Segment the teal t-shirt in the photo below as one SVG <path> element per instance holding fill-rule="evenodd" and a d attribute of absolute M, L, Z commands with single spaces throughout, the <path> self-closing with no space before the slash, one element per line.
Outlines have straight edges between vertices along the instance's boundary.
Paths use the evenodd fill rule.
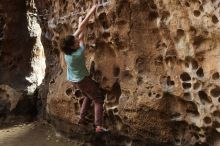
<path fill-rule="evenodd" d="M 84 80 L 84 77 L 89 75 L 89 73 L 85 65 L 84 53 L 84 49 L 85 49 L 83 45 L 80 45 L 80 48 L 78 50 L 74 52 L 70 55 L 65 55 L 65 61 L 67 65 L 67 80 L 74 82 L 78 82 L 82 80 L 83 78 Z"/>

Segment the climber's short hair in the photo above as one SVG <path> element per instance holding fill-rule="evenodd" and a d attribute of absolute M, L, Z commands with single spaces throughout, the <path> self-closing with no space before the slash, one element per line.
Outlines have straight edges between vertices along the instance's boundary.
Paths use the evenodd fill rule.
<path fill-rule="evenodd" d="M 66 54 L 67 55 L 69 55 L 76 51 L 77 50 L 72 48 L 75 44 L 75 37 L 72 35 L 67 35 L 65 38 L 61 39 L 60 44 L 60 50 Z"/>

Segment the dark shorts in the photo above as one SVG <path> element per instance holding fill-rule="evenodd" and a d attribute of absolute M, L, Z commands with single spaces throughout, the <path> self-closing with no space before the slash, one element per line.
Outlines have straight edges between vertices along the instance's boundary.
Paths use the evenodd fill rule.
<path fill-rule="evenodd" d="M 93 80 L 92 81 L 91 77 L 88 76 L 86 77 L 81 81 L 76 83 L 74 83 L 81 91 L 83 95 L 95 101 L 96 102 L 104 102 L 104 94 L 100 87 L 99 88 L 99 84 Z"/>

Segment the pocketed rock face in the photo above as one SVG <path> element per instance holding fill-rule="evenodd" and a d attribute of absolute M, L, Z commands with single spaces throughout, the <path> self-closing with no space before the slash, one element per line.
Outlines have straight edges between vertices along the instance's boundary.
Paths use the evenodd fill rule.
<path fill-rule="evenodd" d="M 8 114 L 32 114 L 32 111 L 36 105 L 34 100 L 36 100 L 36 92 L 37 87 L 41 84 L 44 77 L 46 65 L 45 64 L 44 48 L 43 47 L 40 40 L 41 33 L 41 29 L 36 19 L 36 9 L 33 2 L 29 1 L 21 0 L 16 0 L 10 1 L 6 0 L 0 2 L 0 92 L 1 90 L 0 97 L 1 104 L 0 107 L 0 113 L 5 113 L 4 110 L 8 111 L 7 115 Z M 4 121 L 4 118 L 1 117 L 0 122 Z"/>
<path fill-rule="evenodd" d="M 209 145 L 215 146 L 219 145 L 220 112 L 219 110 L 220 94 L 219 55 L 219 31 L 220 27 L 219 20 L 219 0 L 192 0 L 188 1 L 184 0 L 180 1 L 174 0 L 141 0 L 137 1 L 119 0 L 111 0 L 109 5 L 98 9 L 95 17 L 91 18 L 86 33 L 86 53 L 87 65 L 94 79 L 99 82 L 102 88 L 106 90 L 105 113 L 105 125 L 115 133 L 126 136 L 119 141 L 124 145 L 129 145 L 142 144 L 190 146 Z M 70 1 L 54 1 L 38 1 L 38 5 L 40 14 L 45 14 L 41 22 L 47 21 L 49 26 L 44 26 L 45 31 L 43 37 L 52 39 L 54 48 L 58 49 L 59 42 L 66 34 L 73 33 L 76 28 L 79 15 L 85 15 L 85 11 L 89 9 L 95 1 L 90 0 Z M 59 130 L 63 121 L 75 124 L 81 102 L 83 97 L 79 91 L 65 79 L 65 69 L 62 73 L 51 79 L 47 101 L 47 112 Z M 70 134 L 73 134 L 74 127 L 62 126 L 62 130 Z M 48 6 L 47 13 L 44 13 L 46 5 Z"/>

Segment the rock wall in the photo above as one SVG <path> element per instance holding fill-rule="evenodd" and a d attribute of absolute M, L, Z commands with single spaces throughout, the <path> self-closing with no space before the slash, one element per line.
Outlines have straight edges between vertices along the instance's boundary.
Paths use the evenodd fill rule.
<path fill-rule="evenodd" d="M 59 41 L 67 34 L 73 33 L 77 27 L 78 17 L 85 14 L 94 3 L 105 3 L 105 7 L 99 7 L 95 15 L 91 18 L 86 30 L 86 54 L 87 66 L 92 76 L 106 92 L 105 109 L 105 124 L 112 132 L 111 145 L 143 145 L 209 146 L 220 146 L 219 138 L 220 118 L 219 103 L 220 99 L 219 70 L 219 12 L 220 0 L 214 0 L 132 0 L 104 0 L 100 1 L 94 0 L 40 0 L 35 1 L 37 8 L 35 10 L 34 1 L 26 1 L 32 5 L 27 5 L 22 1 L 14 1 L 13 5 L 1 5 L 1 21 L 0 25 L 1 37 L 1 66 L 5 63 L 7 67 L 1 68 L 1 82 L 10 85 L 15 81 L 10 75 L 15 72 L 10 71 L 10 60 L 13 60 L 12 54 L 19 54 L 14 50 L 19 50 L 26 60 L 18 64 L 16 73 L 22 70 L 21 77 L 13 76 L 20 85 L 27 87 L 28 80 L 24 80 L 31 67 L 28 61 L 31 57 L 29 48 L 34 48 L 33 43 L 28 47 L 31 32 L 28 28 L 40 28 L 36 25 L 30 25 L 26 19 L 27 13 L 31 11 L 34 16 L 31 22 L 40 22 L 42 34 L 37 30 L 34 40 L 41 46 L 38 36 L 41 34 L 47 60 L 47 68 L 46 77 L 39 90 L 38 97 L 42 99 L 42 108 L 47 108 L 41 112 L 46 112 L 47 118 L 59 130 L 74 138 L 89 139 L 87 133 L 89 128 L 83 129 L 75 124 L 83 97 L 79 90 L 66 80 L 66 70 L 60 68 L 59 54 Z M 25 35 L 24 39 L 10 44 L 8 38 L 15 38 L 20 40 L 20 35 L 16 37 L 12 31 L 6 30 L 5 26 L 12 28 L 16 33 Z M 9 101 L 18 102 L 13 98 L 9 98 L 4 94 L 4 105 L 8 105 Z M 20 13 L 12 13 L 13 6 L 21 10 L 25 7 L 27 11 Z M 6 18 L 13 18 L 15 14 L 21 18 L 14 22 Z M 87 118 L 92 119 L 92 109 Z M 40 85 L 35 83 L 34 88 Z M 22 69 L 23 65 L 28 68 Z M 16 96 L 21 95 L 16 92 Z M 8 91 L 12 89 L 7 87 Z M 12 109 L 7 107 L 3 109 Z"/>
<path fill-rule="evenodd" d="M 8 115 L 12 116 L 29 115 L 36 114 L 37 88 L 42 82 L 44 78 L 46 65 L 45 64 L 45 60 L 44 49 L 41 42 L 41 29 L 37 21 L 35 4 L 33 2 L 24 0 L 14 0 L 12 1 L 7 0 L 3 1 L 0 1 L 0 116 L 0 123 L 8 120 L 6 119 L 10 119 Z"/>
<path fill-rule="evenodd" d="M 219 37 L 218 33 L 219 29 L 219 1 L 193 0 L 189 1 L 157 0 L 137 0 L 133 1 L 125 0 L 121 0 L 117 1 L 111 0 L 108 6 L 99 8 L 95 16 L 90 20 L 86 34 L 86 52 L 87 66 L 93 76 L 107 92 L 105 104 L 105 125 L 115 132 L 132 138 L 125 139 L 124 143 L 136 143 L 133 139 L 137 139 L 144 143 L 164 144 L 170 142 L 176 145 L 188 146 L 195 145 L 218 145 L 219 117 L 219 67 Z M 51 6 L 47 13 L 48 28 L 46 34 L 52 39 L 54 48 L 58 49 L 59 41 L 65 34 L 73 33 L 77 26 L 77 19 L 79 15 L 85 15 L 85 13 L 92 5 L 96 1 L 81 1 L 48 1 L 46 4 Z M 82 97 L 79 90 L 75 89 L 70 83 L 65 80 L 65 71 L 60 75 L 50 81 L 50 90 L 47 100 L 47 111 L 52 118 L 62 120 L 54 123 L 59 123 L 63 120 L 74 124 L 79 113 L 79 109 Z M 71 132 L 70 128 L 66 127 L 61 129 Z M 103 3 L 107 1 L 99 1 Z"/>

